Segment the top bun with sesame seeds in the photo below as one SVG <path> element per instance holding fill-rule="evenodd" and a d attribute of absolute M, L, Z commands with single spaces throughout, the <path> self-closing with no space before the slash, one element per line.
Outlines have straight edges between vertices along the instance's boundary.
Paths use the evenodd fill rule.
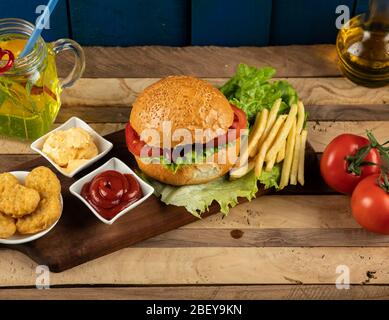
<path fill-rule="evenodd" d="M 139 95 L 134 103 L 130 117 L 130 124 L 135 131 L 140 135 L 146 130 L 153 129 L 157 131 L 161 138 L 166 128 L 162 125 L 166 121 L 170 121 L 171 131 L 173 133 L 178 129 L 185 129 L 189 131 L 192 136 L 192 141 L 199 143 L 207 143 L 221 134 L 225 134 L 232 124 L 234 120 L 234 113 L 227 99 L 221 92 L 206 81 L 194 77 L 186 76 L 169 76 L 158 81 L 147 88 Z M 170 139 L 171 147 L 173 148 L 181 143 L 181 140 L 177 139 L 171 134 Z M 162 138 L 157 146 L 154 141 L 147 141 L 148 145 L 156 147 L 162 147 Z M 198 134 L 195 141 L 195 130 L 203 130 L 201 137 Z"/>

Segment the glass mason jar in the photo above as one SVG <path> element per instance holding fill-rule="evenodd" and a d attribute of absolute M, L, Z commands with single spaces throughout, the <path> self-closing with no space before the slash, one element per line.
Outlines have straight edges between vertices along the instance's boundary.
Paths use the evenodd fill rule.
<path fill-rule="evenodd" d="M 369 12 L 354 17 L 339 31 L 337 39 L 337 50 L 341 69 L 348 78 L 357 83 L 366 86 L 377 87 L 389 84 L 389 0 L 369 0 Z"/>
<path fill-rule="evenodd" d="M 61 39 L 51 43 L 47 43 L 40 37 L 32 51 L 23 58 L 18 58 L 15 51 L 15 60 L 11 69 L 0 75 L 0 137 L 6 137 L 33 140 L 45 134 L 51 128 L 60 108 L 60 96 L 62 89 L 70 86 L 81 77 L 85 67 L 85 59 L 83 51 L 79 44 L 69 39 Z M 34 29 L 34 25 L 24 20 L 8 18 L 0 20 L 0 48 L 7 49 L 23 46 Z M 59 80 L 56 68 L 56 54 L 68 50 L 73 51 L 75 58 L 75 64 L 69 75 L 64 80 Z"/>

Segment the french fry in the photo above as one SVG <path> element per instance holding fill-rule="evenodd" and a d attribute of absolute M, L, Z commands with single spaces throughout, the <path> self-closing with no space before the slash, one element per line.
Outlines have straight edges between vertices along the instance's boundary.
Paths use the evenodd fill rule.
<path fill-rule="evenodd" d="M 266 164 L 265 170 L 268 172 L 270 172 L 273 168 L 275 164 L 278 153 L 271 159 L 270 160 L 266 160 Z M 281 126 L 275 138 L 274 137 L 274 141 L 276 141 L 282 130 L 282 127 L 284 126 Z M 266 157 L 264 158 L 266 159 Z M 285 141 L 286 143 L 286 140 Z"/>
<path fill-rule="evenodd" d="M 292 162 L 296 136 L 296 118 L 293 122 L 292 127 L 287 138 L 286 145 L 286 151 L 281 174 L 280 184 L 279 188 L 282 189 L 288 185 L 289 181 Z"/>
<path fill-rule="evenodd" d="M 251 151 L 249 155 L 251 156 L 249 157 L 253 157 L 257 154 L 258 150 L 265 140 L 270 132 L 275 123 L 277 118 L 278 112 L 280 108 L 282 100 L 283 99 L 279 98 L 274 103 L 272 107 L 268 116 L 266 127 L 259 141 L 256 145 L 258 147 L 254 147 Z"/>
<path fill-rule="evenodd" d="M 273 144 L 269 151 L 267 153 L 265 161 L 269 161 L 274 157 L 275 157 L 278 152 L 281 148 L 284 140 L 287 139 L 288 135 L 291 130 L 292 125 L 296 120 L 297 111 L 298 107 L 297 104 L 293 104 L 290 109 L 290 111 L 280 133 L 278 135 L 276 140 Z"/>
<path fill-rule="evenodd" d="M 269 112 L 266 108 L 263 111 L 257 114 L 253 129 L 248 138 L 248 145 L 246 149 L 242 151 L 242 153 L 239 158 L 239 160 L 236 165 L 237 168 L 240 168 L 247 164 L 248 158 L 251 152 L 255 149 L 257 145 L 259 140 L 263 134 L 265 130 L 268 118 Z"/>
<path fill-rule="evenodd" d="M 300 152 L 300 142 L 301 144 L 300 134 L 296 133 L 295 144 L 295 148 L 294 148 L 292 164 L 290 176 L 290 184 L 293 185 L 297 185 L 297 180 L 298 168 Z M 297 124 L 296 126 L 296 132 L 297 130 Z M 297 122 L 298 124 L 298 119 Z"/>
<path fill-rule="evenodd" d="M 295 185 L 297 185 L 297 179 L 299 163 L 301 143 L 301 130 L 302 132 L 305 117 L 305 113 L 304 106 L 302 102 L 303 101 L 298 101 L 297 121 L 296 128 L 296 136 L 294 153 L 293 158 L 291 171 L 290 178 L 290 184 Z"/>
<path fill-rule="evenodd" d="M 233 168 L 230 172 L 230 179 L 232 180 L 237 179 L 242 177 L 254 169 L 255 163 L 255 159 L 250 159 L 248 163 L 245 165 L 239 168 Z"/>
<path fill-rule="evenodd" d="M 286 143 L 286 139 L 283 143 L 283 144 L 277 155 L 276 162 L 277 163 L 279 163 L 284 160 L 285 156 Z"/>
<path fill-rule="evenodd" d="M 266 128 L 269 115 L 269 111 L 268 109 L 264 109 L 261 113 L 257 115 L 253 130 L 249 137 L 249 154 L 253 148 L 257 144 L 259 140 L 262 136 Z"/>
<path fill-rule="evenodd" d="M 303 105 L 302 101 L 298 101 L 298 105 L 297 120 L 296 130 L 296 134 L 300 135 L 303 128 L 305 117 L 305 112 L 304 103 Z"/>
<path fill-rule="evenodd" d="M 300 138 L 301 139 L 300 146 L 299 162 L 298 171 L 298 182 L 302 185 L 304 185 L 305 181 L 304 176 L 305 156 L 305 149 L 307 138 L 307 130 L 304 129 L 301 133 Z"/>
<path fill-rule="evenodd" d="M 255 174 L 258 178 L 261 175 L 264 162 L 266 156 L 266 152 L 273 142 L 279 130 L 287 118 L 287 115 L 282 115 L 277 118 L 277 119 L 268 136 L 264 141 L 259 150 L 255 163 Z"/>
<path fill-rule="evenodd" d="M 300 134 L 303 128 L 304 120 L 305 116 L 305 112 L 303 103 L 299 100 L 298 103 L 296 129 L 295 148 L 294 148 L 292 164 L 290 175 L 290 184 L 295 185 L 297 185 L 297 179 L 299 162 L 300 152 L 300 147 L 301 139 Z"/>
<path fill-rule="evenodd" d="M 274 166 L 276 161 L 276 157 L 277 155 L 269 161 L 266 162 L 266 165 L 265 170 L 268 171 L 268 172 L 272 170 Z"/>

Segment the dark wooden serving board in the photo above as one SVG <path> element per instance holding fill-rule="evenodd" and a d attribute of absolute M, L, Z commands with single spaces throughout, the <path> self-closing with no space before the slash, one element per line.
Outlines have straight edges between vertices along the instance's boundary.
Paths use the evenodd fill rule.
<path fill-rule="evenodd" d="M 183 207 L 167 206 L 160 201 L 154 195 L 142 204 L 119 219 L 112 226 L 101 223 L 86 206 L 69 192 L 69 186 L 75 181 L 104 163 L 112 157 L 116 157 L 120 159 L 131 167 L 136 168 L 135 161 L 128 151 L 125 144 L 124 131 L 122 130 L 105 137 L 114 144 L 114 148 L 102 159 L 73 178 L 68 178 L 58 174 L 61 181 L 64 206 L 61 219 L 53 230 L 43 237 L 32 242 L 20 245 L 6 247 L 18 250 L 24 253 L 40 264 L 47 265 L 52 272 L 60 272 L 152 237 L 169 231 L 198 220 L 198 219 L 189 213 Z M 14 171 L 19 170 L 29 171 L 38 166 L 42 165 L 50 167 L 56 173 L 45 158 L 41 157 L 13 168 Z M 315 172 L 316 162 L 316 156 L 312 148 L 308 145 L 306 160 L 306 172 Z M 219 206 L 215 204 L 202 216 L 206 217 L 219 211 Z M 261 189 L 256 196 L 270 192 Z M 239 201 L 244 202 L 245 198 Z"/>

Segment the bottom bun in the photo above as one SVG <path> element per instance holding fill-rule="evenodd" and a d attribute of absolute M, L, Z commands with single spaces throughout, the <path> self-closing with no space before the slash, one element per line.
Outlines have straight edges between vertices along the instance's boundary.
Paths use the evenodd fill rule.
<path fill-rule="evenodd" d="M 185 185 L 200 184 L 208 182 L 225 175 L 232 167 L 236 161 L 236 155 L 239 150 L 239 143 L 237 143 L 232 146 L 220 149 L 219 151 L 202 163 L 184 165 L 178 169 L 175 173 L 167 168 L 163 165 L 158 163 L 148 163 L 136 156 L 135 157 L 139 167 L 146 175 L 161 182 L 172 185 L 178 186 Z M 221 163 L 217 163 L 219 158 L 227 160 Z"/>

